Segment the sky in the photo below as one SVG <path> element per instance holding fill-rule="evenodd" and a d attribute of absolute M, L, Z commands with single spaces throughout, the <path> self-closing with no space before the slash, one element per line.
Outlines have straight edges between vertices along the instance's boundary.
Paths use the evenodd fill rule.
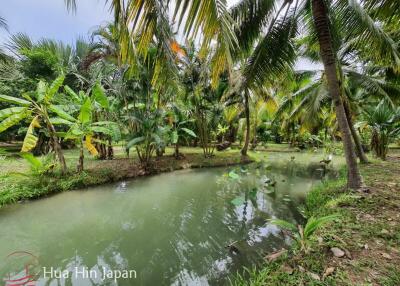
<path fill-rule="evenodd" d="M 68 12 L 63 0 L 3 0 L 0 9 L 0 16 L 6 19 L 10 33 L 25 32 L 35 40 L 45 37 L 62 41 L 66 43 L 73 43 L 75 39 L 81 36 L 89 36 L 89 31 L 101 24 L 112 20 L 112 16 L 109 10 L 109 6 L 106 6 L 104 0 L 78 0 L 78 9 L 76 13 Z M 0 44 L 4 44 L 7 40 L 9 34 L 5 31 L 0 31 Z"/>
<path fill-rule="evenodd" d="M 109 5 L 105 5 L 106 0 L 76 0 L 78 9 L 76 13 L 68 12 L 63 0 L 3 0 L 4 2 L 0 7 L 0 16 L 6 19 L 9 26 L 9 31 L 13 34 L 19 32 L 27 33 L 32 39 L 37 40 L 44 37 L 55 39 L 68 43 L 72 43 L 80 36 L 88 36 L 90 31 L 95 27 L 101 24 L 112 20 L 112 16 L 109 10 Z M 0 44 L 4 44 L 7 40 L 9 34 L 5 31 L 0 31 Z M 227 0 L 228 6 L 235 4 L 239 0 Z"/>
<path fill-rule="evenodd" d="M 9 33 L 13 34 L 20 32 L 26 33 L 34 40 L 38 40 L 45 37 L 65 42 L 66 43 L 73 44 L 78 37 L 88 37 L 93 30 L 98 26 L 112 20 L 113 17 L 105 0 L 77 0 L 77 12 L 68 12 L 63 0 L 3 0 L 4 2 L 0 7 L 0 16 L 6 19 L 9 27 L 9 32 L 0 29 L 0 45 L 4 44 L 8 41 Z M 296 69 L 312 69 L 316 66 L 303 59 L 296 62 Z M 235 4 L 239 0 L 227 0 L 228 6 Z"/>

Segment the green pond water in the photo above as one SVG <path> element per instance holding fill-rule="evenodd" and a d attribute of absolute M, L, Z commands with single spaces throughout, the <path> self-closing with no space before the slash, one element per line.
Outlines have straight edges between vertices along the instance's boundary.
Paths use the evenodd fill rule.
<path fill-rule="evenodd" d="M 277 250 L 291 242 L 276 226 L 269 224 L 268 219 L 277 218 L 301 222 L 302 217 L 297 208 L 309 189 L 320 182 L 318 171 L 298 172 L 289 166 L 284 172 L 274 171 L 262 164 L 253 164 L 240 167 L 188 170 L 177 171 L 156 176 L 95 187 L 86 190 L 66 192 L 36 201 L 9 206 L 0 210 L 0 276 L 13 279 L 24 277 L 24 266 L 29 259 L 30 274 L 34 271 L 39 277 L 36 285 L 225 285 L 242 267 L 259 263 L 266 253 Z M 123 270 L 131 270 L 129 278 L 115 279 Z M 35 256 L 18 253 L 7 256 L 16 251 L 26 251 Z M 43 267 L 52 272 L 44 275 Z M 104 277 L 110 271 L 114 271 L 112 276 Z M 232 243 L 236 249 L 225 247 Z M 61 272 L 67 277 L 56 277 Z"/>

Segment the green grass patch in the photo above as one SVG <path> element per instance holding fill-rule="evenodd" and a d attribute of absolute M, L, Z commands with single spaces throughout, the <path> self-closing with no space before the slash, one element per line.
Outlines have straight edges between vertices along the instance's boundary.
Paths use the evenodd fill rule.
<path fill-rule="evenodd" d="M 338 214 L 340 219 L 317 231 L 312 243 L 312 251 L 307 254 L 300 254 L 295 245 L 288 251 L 288 255 L 272 263 L 267 263 L 239 274 L 237 278 L 232 281 L 232 285 L 391 285 L 400 285 L 400 270 L 397 265 L 400 259 L 400 227 L 398 213 L 400 198 L 399 192 L 400 182 L 396 173 L 399 167 L 398 161 L 383 161 L 372 159 L 372 163 L 361 167 L 363 176 L 370 189 L 369 193 L 364 194 L 350 191 L 346 186 L 346 169 L 341 167 L 339 179 L 325 181 L 309 192 L 301 209 L 303 214 L 307 217 L 320 217 L 333 214 Z M 331 247 L 338 247 L 356 256 L 350 259 L 344 258 L 334 258 L 330 250 Z M 335 265 L 335 272 L 324 278 L 325 269 Z M 318 279 L 314 279 L 310 273 L 318 274 Z M 391 255 L 390 259 L 383 257 L 383 253 Z"/>

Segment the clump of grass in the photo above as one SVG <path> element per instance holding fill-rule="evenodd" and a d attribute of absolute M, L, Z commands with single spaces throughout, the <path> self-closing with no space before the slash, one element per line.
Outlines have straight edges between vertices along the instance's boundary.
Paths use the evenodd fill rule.
<path fill-rule="evenodd" d="M 387 270 L 388 273 L 387 273 L 386 277 L 382 278 L 380 282 L 381 285 L 386 286 L 396 286 L 400 285 L 400 268 L 393 266 Z"/>
<path fill-rule="evenodd" d="M 307 195 L 304 207 L 304 213 L 306 217 L 326 215 L 330 213 L 330 209 L 322 207 L 329 202 L 337 198 L 338 195 L 349 194 L 346 188 L 346 182 L 345 178 L 342 174 L 338 179 L 330 181 L 326 181 L 322 184 L 311 190 Z"/>
<path fill-rule="evenodd" d="M 13 183 L 12 179 L 7 180 L 3 178 L 2 186 L 0 189 L 0 207 L 9 204 L 15 203 L 21 201 L 36 199 L 48 195 L 60 192 L 106 183 L 114 180 L 112 171 L 108 170 L 99 170 L 96 172 L 91 172 L 71 173 L 63 177 L 59 176 L 56 172 L 54 174 L 40 177 L 34 176 L 27 178 L 17 180 Z"/>
<path fill-rule="evenodd" d="M 332 209 L 341 206 L 350 205 L 356 200 L 360 198 L 360 196 L 355 195 L 348 193 L 343 193 L 338 196 L 328 201 L 325 205 L 325 207 Z"/>
<path fill-rule="evenodd" d="M 257 286 L 290 286 L 307 285 L 316 286 L 341 285 L 340 282 L 347 281 L 347 277 L 341 272 L 334 273 L 333 275 L 327 277 L 322 281 L 314 279 L 312 274 L 320 273 L 324 271 L 323 266 L 326 257 L 319 252 L 313 252 L 306 258 L 301 261 L 297 261 L 305 270 L 300 271 L 296 265 L 290 263 L 287 257 L 284 257 L 274 262 L 264 265 L 259 268 L 245 269 L 243 273 L 239 273 L 235 278 L 230 281 L 231 285 L 238 286 L 246 285 Z M 289 269 L 293 270 L 293 272 L 287 270 Z"/>

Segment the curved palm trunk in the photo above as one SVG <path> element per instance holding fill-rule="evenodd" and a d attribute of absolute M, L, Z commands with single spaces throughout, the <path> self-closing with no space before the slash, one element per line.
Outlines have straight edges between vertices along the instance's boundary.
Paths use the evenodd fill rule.
<path fill-rule="evenodd" d="M 249 100 L 249 96 L 247 91 L 245 91 L 244 96 L 244 103 L 246 122 L 246 127 L 245 142 L 243 147 L 241 151 L 242 156 L 247 156 L 248 146 L 249 146 L 250 134 L 250 119 Z"/>
<path fill-rule="evenodd" d="M 320 48 L 320 53 L 323 63 L 327 79 L 329 92 L 335 107 L 339 128 L 341 132 L 348 172 L 347 184 L 349 188 L 356 189 L 360 188 L 362 185 L 362 179 L 358 167 L 355 153 L 353 147 L 350 128 L 346 116 L 343 104 L 340 95 L 340 86 L 338 78 L 338 72 L 336 64 L 336 58 L 332 42 L 332 36 L 329 27 L 329 21 L 325 5 L 324 0 L 312 0 L 312 7 L 313 19 L 319 42 Z"/>
<path fill-rule="evenodd" d="M 361 141 L 356 130 L 355 129 L 353 124 L 349 107 L 347 103 L 345 101 L 344 106 L 346 115 L 349 126 L 355 145 L 355 150 L 357 155 L 360 160 L 361 163 L 365 164 L 369 163 L 367 156 L 366 156 L 362 146 Z"/>

